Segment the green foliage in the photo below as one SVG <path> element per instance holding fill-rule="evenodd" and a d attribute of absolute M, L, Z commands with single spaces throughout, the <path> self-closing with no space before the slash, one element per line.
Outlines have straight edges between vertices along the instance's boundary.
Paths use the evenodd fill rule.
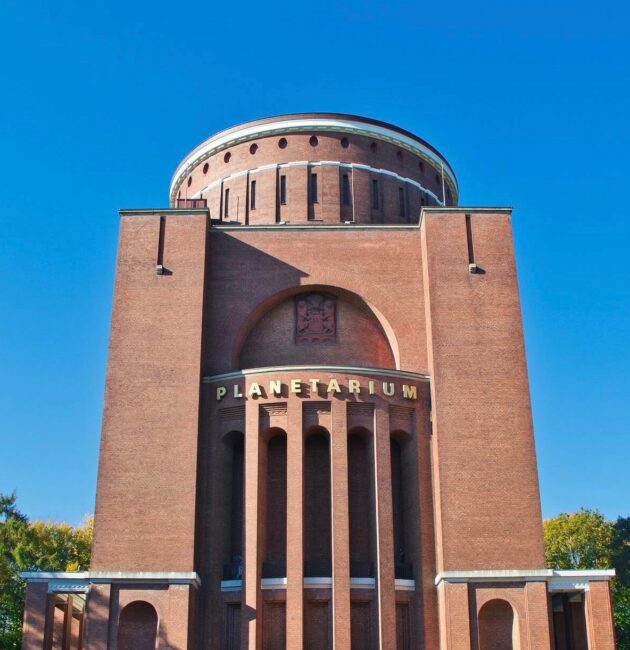
<path fill-rule="evenodd" d="M 582 509 L 575 513 L 562 513 L 555 517 L 544 522 L 544 535 L 546 562 L 549 568 L 560 569 L 600 569 L 611 568 L 611 545 L 614 533 L 613 524 L 605 519 L 602 514 L 596 511 Z"/>
<path fill-rule="evenodd" d="M 87 518 L 79 527 L 72 527 L 65 523 L 31 522 L 17 508 L 15 494 L 7 495 L 0 495 L 0 647 L 4 650 L 17 650 L 21 647 L 22 618 L 25 584 L 18 574 L 23 571 L 70 571 L 87 570 L 89 566 L 93 524 L 92 518 Z"/>
<path fill-rule="evenodd" d="M 544 534 L 546 563 L 549 568 L 560 569 L 604 569 L 613 567 L 616 571 L 616 577 L 611 584 L 614 617 L 618 650 L 630 650 L 630 518 L 619 518 L 614 522 L 606 520 L 598 510 L 582 509 L 575 513 L 562 513 L 554 518 L 544 521 Z"/>

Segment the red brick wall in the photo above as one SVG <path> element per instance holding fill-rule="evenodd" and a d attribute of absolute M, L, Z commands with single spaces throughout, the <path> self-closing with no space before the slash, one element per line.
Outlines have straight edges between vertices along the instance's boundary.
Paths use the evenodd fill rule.
<path fill-rule="evenodd" d="M 509 212 L 471 212 L 475 261 L 483 268 L 484 274 L 470 274 L 465 211 L 442 212 L 434 210 L 425 212 L 422 230 L 425 302 L 428 326 L 429 370 L 431 375 L 434 435 L 434 501 L 437 507 L 437 534 L 438 570 L 532 568 L 544 566 L 541 516 L 524 347 Z"/>
<path fill-rule="evenodd" d="M 158 243 L 159 215 L 122 216 L 106 384 L 97 491 L 92 566 L 95 570 L 152 571 L 192 571 L 193 565 L 201 340 L 206 237 L 205 215 L 171 216 L 166 217 L 164 262 L 171 275 L 156 275 L 155 266 Z"/>

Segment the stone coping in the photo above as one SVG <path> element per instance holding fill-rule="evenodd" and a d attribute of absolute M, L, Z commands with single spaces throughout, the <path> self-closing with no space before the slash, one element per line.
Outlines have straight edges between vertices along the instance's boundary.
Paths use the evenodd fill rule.
<path fill-rule="evenodd" d="M 200 585 L 200 578 L 196 572 L 117 572 L 95 571 L 86 571 L 82 572 L 22 572 L 20 576 L 29 582 L 40 583 L 44 582 L 55 583 L 59 586 L 66 585 L 70 586 L 83 584 L 140 583 L 183 584 L 193 585 L 197 587 Z"/>
<path fill-rule="evenodd" d="M 481 570 L 459 571 L 444 571 L 437 574 L 434 582 L 439 587 L 443 582 L 456 583 L 511 582 L 547 582 L 549 591 L 584 590 L 588 590 L 588 583 L 592 581 L 608 581 L 615 576 L 615 569 L 580 570 L 528 569 L 524 570 L 507 569 L 509 570 Z"/>

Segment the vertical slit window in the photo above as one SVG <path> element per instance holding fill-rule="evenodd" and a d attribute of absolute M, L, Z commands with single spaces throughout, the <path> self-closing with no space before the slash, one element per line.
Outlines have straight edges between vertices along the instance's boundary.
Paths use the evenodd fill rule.
<path fill-rule="evenodd" d="M 379 209 L 379 193 L 378 180 L 372 180 L 372 209 Z"/>
<path fill-rule="evenodd" d="M 318 193 L 317 174 L 311 173 L 310 178 L 310 203 L 317 203 L 318 199 Z"/>
<path fill-rule="evenodd" d="M 251 180 L 250 191 L 250 209 L 256 209 L 256 182 L 254 179 L 252 182 Z"/>
<path fill-rule="evenodd" d="M 400 186 L 398 191 L 399 197 L 399 213 L 401 217 L 405 217 L 405 202 L 404 189 Z"/>
<path fill-rule="evenodd" d="M 287 176 L 284 175 L 280 176 L 280 201 L 281 205 L 285 205 L 286 203 L 286 177 Z"/>
<path fill-rule="evenodd" d="M 227 217 L 229 216 L 229 196 L 230 190 L 226 188 L 224 195 L 224 216 Z"/>
<path fill-rule="evenodd" d="M 343 174 L 342 179 L 342 205 L 350 205 L 350 187 L 349 178 L 348 174 Z"/>

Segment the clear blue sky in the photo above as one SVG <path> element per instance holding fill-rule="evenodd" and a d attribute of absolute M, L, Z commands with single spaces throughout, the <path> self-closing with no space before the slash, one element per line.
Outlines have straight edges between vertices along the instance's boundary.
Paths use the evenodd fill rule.
<path fill-rule="evenodd" d="M 430 141 L 449 159 L 459 177 L 462 205 L 514 206 L 513 219 L 531 386 L 544 515 L 585 507 L 599 507 L 607 516 L 630 515 L 630 215 L 627 192 L 630 167 L 630 8 L 626 2 L 504 2 L 294 2 L 256 3 L 5 0 L 0 7 L 0 52 L 3 100 L 0 104 L 0 492 L 17 489 L 22 510 L 34 518 L 62 518 L 74 523 L 93 510 L 99 434 L 119 207 L 165 207 L 170 176 L 183 154 L 215 131 L 241 121 L 278 113 L 318 110 L 357 113 L 396 123 Z"/>

